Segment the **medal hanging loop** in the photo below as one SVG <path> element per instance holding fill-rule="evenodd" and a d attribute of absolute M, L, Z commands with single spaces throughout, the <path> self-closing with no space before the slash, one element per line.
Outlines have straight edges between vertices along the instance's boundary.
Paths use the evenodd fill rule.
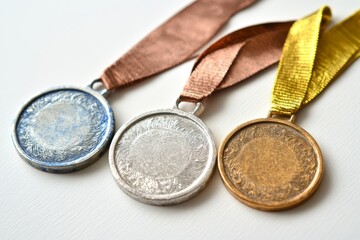
<path fill-rule="evenodd" d="M 92 81 L 88 86 L 90 88 L 95 91 L 98 91 L 103 97 L 107 97 L 110 93 L 111 91 L 105 88 L 101 79 L 96 79 Z M 97 89 L 95 85 L 97 84 L 101 84 L 101 85 L 100 89 Z"/>
<path fill-rule="evenodd" d="M 195 105 L 194 110 L 190 112 L 192 114 L 198 117 L 202 114 L 205 109 L 203 102 L 197 102 Z M 182 102 L 180 98 L 178 98 L 175 103 L 174 108 L 175 109 L 180 109 L 180 106 L 179 106 L 181 102 Z"/>
<path fill-rule="evenodd" d="M 359 56 L 360 44 L 360 11 L 335 26 L 328 31 L 322 34 L 321 33 L 327 25 L 331 16 L 329 7 L 324 7 L 317 12 L 295 23 L 290 31 L 284 47 L 284 52 L 280 61 L 276 80 L 274 86 L 272 95 L 271 112 L 272 115 L 286 115 L 291 116 L 322 92 L 325 87 L 345 70 Z"/>
<path fill-rule="evenodd" d="M 288 120 L 289 122 L 294 123 L 295 123 L 296 119 L 296 115 L 295 114 L 289 115 L 291 116 L 283 115 L 273 114 L 270 110 L 267 116 L 267 118 L 278 118 L 282 119 L 283 118 Z"/>

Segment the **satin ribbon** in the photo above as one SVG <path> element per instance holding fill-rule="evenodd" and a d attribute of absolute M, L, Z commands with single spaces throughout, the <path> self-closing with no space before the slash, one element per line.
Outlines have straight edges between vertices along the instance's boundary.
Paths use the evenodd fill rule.
<path fill-rule="evenodd" d="M 233 15 L 248 6 L 256 2 L 256 0 L 198 0 L 188 6 L 171 18 L 148 35 L 108 68 L 104 72 L 101 79 L 108 90 L 127 85 L 154 75 L 179 64 L 194 57 L 194 54 L 212 38 L 226 23 Z"/>
<path fill-rule="evenodd" d="M 336 78 L 360 56 L 360 10 L 342 22 L 341 22 L 326 32 L 324 32 L 331 18 L 331 13 L 329 8 L 325 6 L 318 11 L 311 15 L 295 22 L 291 28 L 285 43 L 283 53 L 280 62 L 277 75 L 272 94 L 271 113 L 282 115 L 292 115 L 312 100 L 326 88 L 326 86 Z"/>
<path fill-rule="evenodd" d="M 294 21 L 289 22 L 267 23 L 244 28 L 229 34 L 219 40 L 211 46 L 198 58 L 180 96 L 180 101 L 199 102 L 209 96 L 216 91 L 229 87 L 248 78 L 266 68 L 279 61 L 285 40 L 289 30 Z"/>

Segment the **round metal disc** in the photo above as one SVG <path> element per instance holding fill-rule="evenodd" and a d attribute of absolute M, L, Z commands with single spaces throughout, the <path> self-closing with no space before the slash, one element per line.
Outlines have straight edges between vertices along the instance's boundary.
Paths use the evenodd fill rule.
<path fill-rule="evenodd" d="M 139 116 L 124 125 L 116 134 L 110 146 L 109 160 L 112 173 L 116 181 L 122 190 L 134 199 L 148 204 L 159 205 L 168 205 L 177 204 L 187 200 L 193 197 L 201 190 L 205 187 L 212 175 L 216 159 L 216 147 L 211 132 L 201 120 L 193 115 L 176 109 L 151 111 L 150 112 Z"/>
<path fill-rule="evenodd" d="M 89 88 L 61 87 L 39 94 L 28 102 L 20 111 L 15 122 L 12 136 L 14 144 L 20 155 L 29 163 L 34 167 L 47 172 L 64 173 L 81 169 L 89 165 L 98 159 L 109 143 L 114 131 L 114 118 L 113 113 L 109 105 L 103 96 L 95 91 Z"/>
<path fill-rule="evenodd" d="M 219 171 L 223 181 L 228 190 L 241 202 L 251 207 L 262 210 L 280 210 L 290 208 L 299 205 L 314 193 L 321 181 L 323 174 L 323 160 L 321 152 L 315 140 L 303 129 L 288 121 L 279 119 L 269 118 L 250 121 L 238 127 L 229 134 L 222 144 L 219 151 L 218 162 Z"/>

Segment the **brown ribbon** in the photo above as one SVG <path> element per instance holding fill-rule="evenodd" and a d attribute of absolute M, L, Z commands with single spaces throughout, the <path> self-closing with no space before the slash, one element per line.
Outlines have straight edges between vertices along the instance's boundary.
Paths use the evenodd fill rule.
<path fill-rule="evenodd" d="M 282 51 L 283 46 L 289 30 L 294 21 L 289 22 L 269 23 L 252 26 L 234 32 L 229 34 L 216 42 L 201 54 L 194 66 L 191 74 L 180 96 L 180 101 L 199 102 L 214 92 L 231 86 L 248 78 L 266 68 L 279 61 Z"/>
<path fill-rule="evenodd" d="M 148 35 L 108 68 L 104 72 L 101 78 L 106 88 L 110 90 L 154 75 L 179 64 L 194 57 L 194 53 L 210 40 L 233 15 L 242 9 L 254 3 L 257 0 L 198 0 L 185 8 L 156 29 Z"/>

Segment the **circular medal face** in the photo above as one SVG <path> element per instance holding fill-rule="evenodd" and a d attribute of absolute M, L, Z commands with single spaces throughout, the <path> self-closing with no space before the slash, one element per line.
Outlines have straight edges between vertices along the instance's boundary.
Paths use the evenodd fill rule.
<path fill-rule="evenodd" d="M 124 125 L 116 134 L 111 144 L 110 148 L 109 159 L 111 170 L 116 181 L 122 190 L 135 199 L 148 204 L 159 205 L 170 205 L 180 203 L 193 197 L 201 190 L 205 187 L 212 175 L 216 159 L 216 147 L 211 132 L 201 120 L 193 115 L 180 110 L 170 109 L 150 112 L 139 116 Z"/>
<path fill-rule="evenodd" d="M 228 190 L 240 201 L 248 206 L 262 210 L 278 210 L 290 208 L 300 204 L 314 193 L 321 181 L 323 174 L 323 161 L 321 152 L 315 140 L 303 129 L 288 121 L 279 119 L 269 118 L 267 119 L 260 119 L 251 121 L 240 126 L 230 133 L 220 147 L 218 161 L 219 170 L 223 181 Z"/>
<path fill-rule="evenodd" d="M 20 111 L 15 122 L 12 136 L 15 147 L 23 158 L 34 167 L 47 172 L 65 173 L 81 169 L 89 165 L 98 159 L 109 143 L 114 131 L 114 119 L 112 111 L 109 105 L 103 96 L 90 88 L 83 88 L 65 87 L 51 90 L 40 94 L 29 101 Z"/>

